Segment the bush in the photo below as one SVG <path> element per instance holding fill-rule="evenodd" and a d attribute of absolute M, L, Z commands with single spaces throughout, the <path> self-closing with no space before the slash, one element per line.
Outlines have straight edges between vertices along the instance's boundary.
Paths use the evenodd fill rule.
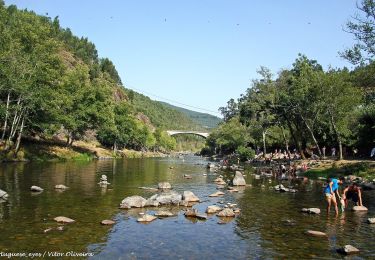
<path fill-rule="evenodd" d="M 255 157 L 255 152 L 252 148 L 243 146 L 239 146 L 236 151 L 239 156 L 240 160 L 242 161 L 246 161 Z"/>

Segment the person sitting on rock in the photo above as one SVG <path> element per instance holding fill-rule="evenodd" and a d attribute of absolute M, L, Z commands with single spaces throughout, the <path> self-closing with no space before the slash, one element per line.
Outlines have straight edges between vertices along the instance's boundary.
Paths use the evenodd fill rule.
<path fill-rule="evenodd" d="M 335 212 L 337 216 L 338 214 L 338 207 L 336 198 L 335 194 L 335 192 L 340 200 L 341 198 L 338 190 L 339 186 L 339 185 L 343 184 L 344 180 L 345 180 L 344 177 L 340 177 L 339 179 L 333 178 L 329 178 L 327 181 L 327 185 L 324 190 L 325 195 L 327 203 L 328 203 L 327 208 L 327 214 L 329 214 L 330 210 L 331 204 L 333 204 L 335 208 Z"/>
<path fill-rule="evenodd" d="M 363 206 L 362 203 L 362 194 L 361 189 L 358 185 L 357 183 L 352 183 L 343 190 L 343 198 L 345 202 L 345 206 L 346 208 L 348 204 L 348 200 L 352 200 L 355 204 L 357 206 Z"/>

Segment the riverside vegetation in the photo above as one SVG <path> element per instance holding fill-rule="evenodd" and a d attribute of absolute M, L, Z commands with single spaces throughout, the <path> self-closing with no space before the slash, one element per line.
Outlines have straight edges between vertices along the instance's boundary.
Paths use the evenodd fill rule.
<path fill-rule="evenodd" d="M 0 120 L 0 161 L 31 159 L 62 159 L 118 156 L 139 154 L 128 150 L 160 152 L 168 152 L 176 148 L 176 140 L 166 133 L 165 129 L 203 129 L 203 126 L 187 115 L 125 88 L 112 61 L 106 58 L 100 58 L 94 44 L 86 38 L 74 36 L 69 28 L 61 28 L 58 17 L 53 18 L 37 15 L 33 11 L 19 10 L 13 5 L 5 6 L 4 2 L 0 0 Z"/>

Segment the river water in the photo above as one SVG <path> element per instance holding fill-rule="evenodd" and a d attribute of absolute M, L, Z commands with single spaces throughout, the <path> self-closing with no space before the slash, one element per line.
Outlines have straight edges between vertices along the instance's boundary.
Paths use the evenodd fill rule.
<path fill-rule="evenodd" d="M 33 252 L 40 253 L 57 252 L 61 253 L 72 252 L 77 253 L 88 252 L 92 254 L 92 259 L 276 259 L 334 259 L 342 257 L 335 250 L 340 247 L 349 243 L 361 250 L 356 259 L 375 259 L 375 225 L 366 224 L 367 217 L 375 217 L 375 191 L 365 191 L 363 195 L 364 204 L 370 211 L 361 214 L 348 211 L 335 218 L 333 212 L 327 217 L 322 189 L 323 182 L 309 180 L 283 184 L 293 185 L 299 190 L 296 194 L 275 192 L 270 188 L 277 184 L 275 180 L 263 179 L 255 179 L 251 171 L 246 171 L 246 181 L 253 185 L 235 193 L 226 192 L 222 198 L 211 198 L 207 196 L 217 190 L 213 180 L 217 177 L 205 168 L 207 161 L 199 157 L 189 156 L 183 160 L 178 158 L 111 160 L 85 162 L 31 163 L 3 164 L 0 170 L 0 188 L 8 192 L 10 196 L 7 202 L 0 203 L 0 252 Z M 164 219 L 158 219 L 148 224 L 140 224 L 135 221 L 140 212 L 154 213 L 153 209 L 119 210 L 118 206 L 122 199 L 130 195 L 152 196 L 153 192 L 137 188 L 142 186 L 155 187 L 159 181 L 169 181 L 177 192 L 189 190 L 195 193 L 203 202 L 193 206 L 203 213 L 208 205 L 224 203 L 236 203 L 242 210 L 240 215 L 226 224 L 218 224 L 219 219 L 214 215 L 203 221 L 184 217 L 182 208 L 168 208 L 178 216 Z M 64 225 L 64 231 L 55 230 L 59 225 L 52 219 L 57 216 L 64 216 L 75 219 L 75 223 Z M 307 215 L 300 212 L 302 207 L 319 207 L 323 212 L 319 215 Z M 328 233 L 328 238 L 309 237 L 303 233 L 307 230 L 315 230 Z M 106 174 L 111 185 L 103 189 L 97 184 L 102 174 Z M 34 194 L 29 191 L 32 184 L 45 188 L 41 194 Z M 104 219 L 113 219 L 117 223 L 113 226 L 101 226 L 100 221 Z M 53 189 L 56 184 L 63 184 L 71 188 L 63 192 Z M 192 175 L 192 179 L 183 179 L 184 174 Z M 43 233 L 47 228 L 53 228 L 51 232 Z M 225 177 L 230 177 L 230 173 L 224 173 Z"/>

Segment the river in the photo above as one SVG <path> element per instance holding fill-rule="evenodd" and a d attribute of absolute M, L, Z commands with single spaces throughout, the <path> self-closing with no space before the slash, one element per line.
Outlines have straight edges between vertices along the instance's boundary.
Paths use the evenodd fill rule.
<path fill-rule="evenodd" d="M 199 157 L 186 156 L 184 160 L 176 158 L 127 159 L 116 160 L 63 162 L 43 162 L 3 164 L 0 170 L 0 188 L 10 193 L 8 201 L 0 204 L 0 252 L 34 252 L 38 253 L 51 252 L 89 252 L 93 259 L 266 259 L 274 258 L 293 259 L 318 258 L 322 259 L 341 258 L 335 249 L 349 243 L 362 251 L 356 257 L 366 259 L 375 257 L 375 225 L 366 224 L 367 217 L 375 217 L 375 191 L 365 191 L 363 197 L 364 205 L 369 208 L 369 212 L 362 214 L 347 211 L 336 218 L 333 213 L 328 217 L 325 211 L 325 203 L 322 191 L 323 182 L 309 180 L 292 183 L 299 191 L 295 193 L 278 193 L 270 188 L 277 184 L 275 180 L 263 179 L 255 179 L 250 170 L 246 171 L 246 181 L 253 185 L 235 193 L 226 192 L 222 198 L 211 198 L 207 196 L 217 190 L 213 180 L 217 177 L 205 168 L 207 161 Z M 159 181 L 169 181 L 177 192 L 189 190 L 195 193 L 203 202 L 194 206 L 201 212 L 205 212 L 206 207 L 223 201 L 237 204 L 242 213 L 227 224 L 219 225 L 217 216 L 210 216 L 208 220 L 187 219 L 183 214 L 182 208 L 169 208 L 178 216 L 164 219 L 158 219 L 148 224 L 141 224 L 136 222 L 139 212 L 154 213 L 153 209 L 121 210 L 117 208 L 123 198 L 133 195 L 150 197 L 153 192 L 137 188 L 142 186 L 155 187 Z M 52 219 L 57 216 L 64 216 L 75 219 L 75 223 L 65 225 L 63 231 L 54 230 L 59 225 Z M 319 215 L 307 215 L 300 212 L 302 207 L 319 207 L 323 212 Z M 303 233 L 307 230 L 316 230 L 326 232 L 329 238 L 309 237 Z M 97 184 L 102 174 L 106 174 L 111 185 L 103 189 Z M 32 184 L 45 188 L 41 194 L 34 194 L 29 191 Z M 105 219 L 114 219 L 117 223 L 112 226 L 103 226 L 99 223 Z M 53 188 L 58 184 L 63 184 L 71 188 L 65 191 L 58 191 Z M 192 179 L 183 179 L 184 174 L 192 175 Z M 55 228 L 51 232 L 43 233 L 47 228 Z M 224 173 L 225 177 L 231 173 Z"/>

